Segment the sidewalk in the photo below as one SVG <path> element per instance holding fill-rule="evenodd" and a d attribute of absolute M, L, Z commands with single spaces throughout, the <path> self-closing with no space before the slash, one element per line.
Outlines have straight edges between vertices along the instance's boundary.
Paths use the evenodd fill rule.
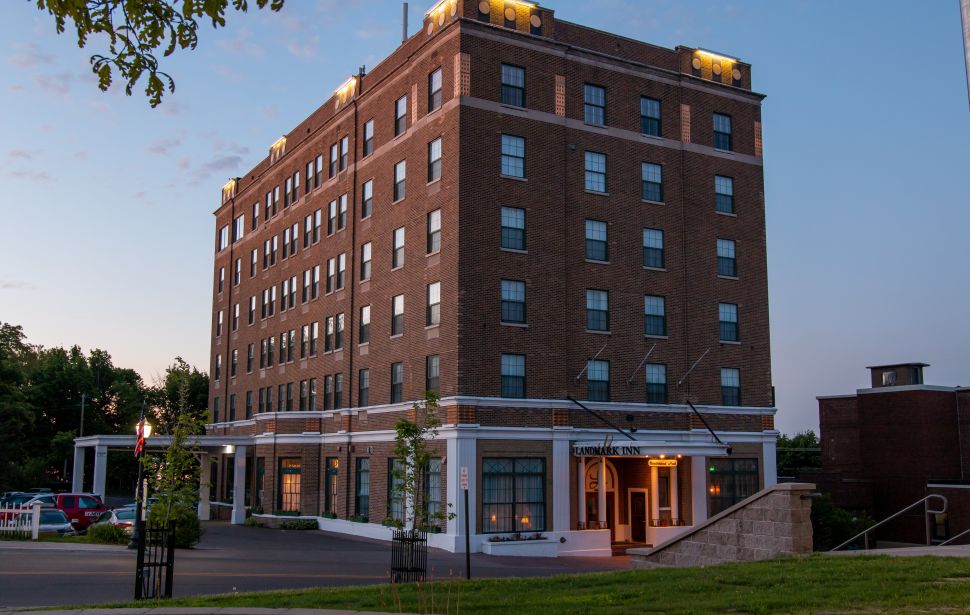
<path fill-rule="evenodd" d="M 949 546 L 919 546 L 894 548 L 863 550 L 842 550 L 834 552 L 827 552 L 826 555 L 849 556 L 855 555 L 859 556 L 872 555 L 899 556 L 905 557 L 910 556 L 968 557 L 970 557 L 970 545 L 953 545 Z"/>

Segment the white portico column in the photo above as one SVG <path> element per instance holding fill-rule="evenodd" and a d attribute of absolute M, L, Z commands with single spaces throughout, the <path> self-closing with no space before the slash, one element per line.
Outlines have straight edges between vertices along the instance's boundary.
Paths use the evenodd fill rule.
<path fill-rule="evenodd" d="M 580 457 L 577 461 L 578 491 L 578 514 L 579 528 L 587 529 L 586 491 L 585 479 L 586 469 L 585 458 Z"/>
<path fill-rule="evenodd" d="M 231 516 L 231 524 L 244 524 L 246 515 L 245 500 L 246 457 L 247 446 L 235 446 L 233 482 L 233 504 Z"/>
<path fill-rule="evenodd" d="M 670 490 L 669 499 L 671 510 L 671 524 L 676 523 L 676 520 L 680 518 L 679 509 L 679 496 L 678 473 L 678 466 L 674 466 L 668 469 L 669 473 L 669 486 Z"/>
<path fill-rule="evenodd" d="M 695 456 L 691 458 L 691 481 L 692 525 L 697 525 L 708 519 L 706 457 L 702 456 Z"/>
<path fill-rule="evenodd" d="M 105 497 L 106 468 L 107 464 L 107 445 L 99 445 L 95 447 L 94 474 L 93 478 L 92 493 Z"/>
<path fill-rule="evenodd" d="M 447 534 L 464 537 L 465 517 L 464 494 L 461 488 L 460 473 L 463 466 L 467 468 L 469 488 L 468 517 L 470 534 L 474 536 L 477 530 L 476 517 L 477 472 L 476 441 L 472 435 L 458 433 L 451 436 L 447 441 L 446 498 L 448 503 L 453 504 L 454 517 L 447 519 Z M 455 552 L 464 552 L 465 540 L 455 540 Z M 472 552 L 478 552 L 478 546 L 473 540 L 469 545 Z"/>
<path fill-rule="evenodd" d="M 764 488 L 772 486 L 777 483 L 776 449 L 776 435 L 764 433 L 763 450 L 763 461 L 764 467 L 763 471 L 764 477 Z"/>
<path fill-rule="evenodd" d="M 557 438 L 553 443 L 553 531 L 570 531 L 570 489 L 568 485 L 569 479 L 570 441 L 564 437 L 569 434 L 556 434 Z"/>
<path fill-rule="evenodd" d="M 75 445 L 74 454 L 74 460 L 72 474 L 72 491 L 75 493 L 79 493 L 83 492 L 84 469 L 85 455 L 85 448 Z"/>
<path fill-rule="evenodd" d="M 600 457 L 598 484 L 598 522 L 601 529 L 607 527 L 606 510 L 606 478 L 607 474 L 605 457 Z"/>
<path fill-rule="evenodd" d="M 659 519 L 659 493 L 658 488 L 659 484 L 658 475 L 658 468 L 655 466 L 650 466 L 650 515 L 651 525 L 654 520 Z"/>
<path fill-rule="evenodd" d="M 210 518 L 210 490 L 212 477 L 211 476 L 211 467 L 208 454 L 203 453 L 200 457 L 200 478 L 198 504 L 197 514 L 200 521 L 208 521 Z"/>

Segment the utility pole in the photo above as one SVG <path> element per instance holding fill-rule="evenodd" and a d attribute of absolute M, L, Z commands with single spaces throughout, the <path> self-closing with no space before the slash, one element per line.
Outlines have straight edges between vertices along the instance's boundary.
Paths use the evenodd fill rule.
<path fill-rule="evenodd" d="M 81 406 L 81 413 L 80 422 L 79 437 L 84 437 L 84 421 L 85 409 L 86 393 L 82 393 Z"/>

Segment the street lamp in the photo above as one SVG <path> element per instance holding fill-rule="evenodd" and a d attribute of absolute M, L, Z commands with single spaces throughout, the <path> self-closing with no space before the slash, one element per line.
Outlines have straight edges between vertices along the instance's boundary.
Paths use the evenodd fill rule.
<path fill-rule="evenodd" d="M 128 545 L 128 549 L 137 549 L 142 538 L 140 528 L 142 520 L 143 508 L 142 488 L 143 478 L 143 466 L 141 460 L 143 453 L 145 441 L 152 435 L 152 425 L 142 416 L 135 428 L 136 437 L 135 456 L 138 463 L 137 477 L 135 495 L 136 508 L 135 521 L 131 540 Z"/>

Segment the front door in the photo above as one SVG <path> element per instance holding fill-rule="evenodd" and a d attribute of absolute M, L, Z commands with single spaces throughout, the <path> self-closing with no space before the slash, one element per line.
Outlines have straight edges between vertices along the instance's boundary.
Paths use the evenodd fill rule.
<path fill-rule="evenodd" d="M 631 508 L 630 512 L 631 534 L 631 540 L 636 543 L 646 543 L 647 513 L 647 492 L 640 492 L 631 492 Z"/>

